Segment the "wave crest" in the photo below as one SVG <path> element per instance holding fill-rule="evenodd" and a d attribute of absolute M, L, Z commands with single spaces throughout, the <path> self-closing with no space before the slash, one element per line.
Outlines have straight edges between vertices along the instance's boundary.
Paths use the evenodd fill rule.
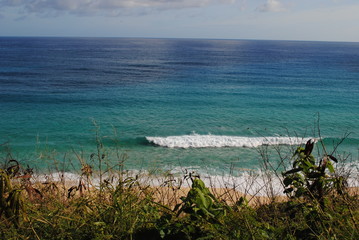
<path fill-rule="evenodd" d="M 288 137 L 284 137 L 280 136 L 276 137 L 253 137 L 231 136 L 209 135 L 200 135 L 195 134 L 195 135 L 172 136 L 164 137 L 146 137 L 147 141 L 156 145 L 164 147 L 173 148 L 205 148 L 214 147 L 218 148 L 225 147 L 245 147 L 252 148 L 264 145 L 298 145 L 306 143 L 310 138 Z"/>

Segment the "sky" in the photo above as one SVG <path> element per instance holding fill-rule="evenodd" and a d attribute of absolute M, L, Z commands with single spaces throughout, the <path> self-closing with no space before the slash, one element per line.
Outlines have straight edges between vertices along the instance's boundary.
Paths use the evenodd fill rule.
<path fill-rule="evenodd" d="M 288 40 L 341 41 L 359 42 L 359 0 L 353 0 L 0 0 L 0 36 L 45 36 L 58 37 L 62 36 L 81 37 L 128 37 L 173 38 L 198 38 Z"/>

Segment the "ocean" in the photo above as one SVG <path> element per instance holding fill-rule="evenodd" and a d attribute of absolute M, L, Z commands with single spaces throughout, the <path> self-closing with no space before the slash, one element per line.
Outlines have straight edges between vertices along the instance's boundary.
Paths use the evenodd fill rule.
<path fill-rule="evenodd" d="M 109 38 L 54 38 L 0 37 L 0 133 L 1 159 L 15 158 L 24 165 L 36 166 L 39 171 L 63 164 L 61 168 L 67 171 L 81 167 L 75 153 L 90 162 L 92 153 L 97 153 L 97 143 L 100 138 L 106 152 L 114 152 L 116 148 L 120 154 L 126 154 L 125 168 L 141 170 L 159 169 L 165 171 L 177 169 L 217 175 L 225 175 L 239 169 L 258 169 L 261 165 L 263 149 L 268 150 L 273 161 L 280 158 L 276 152 L 279 146 L 287 153 L 308 139 L 322 137 L 329 150 L 346 135 L 345 139 L 334 154 L 358 162 L 359 133 L 358 129 L 359 107 L 359 43 L 286 41 L 241 40 Z"/>

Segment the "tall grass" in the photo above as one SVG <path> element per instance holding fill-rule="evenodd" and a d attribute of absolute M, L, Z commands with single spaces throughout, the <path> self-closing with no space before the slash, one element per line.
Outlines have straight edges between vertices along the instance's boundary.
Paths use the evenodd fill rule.
<path fill-rule="evenodd" d="M 327 153 L 316 158 L 312 154 L 311 145 L 291 150 L 293 154 L 285 154 L 278 148 L 274 150 L 278 153 L 278 162 L 270 161 L 266 147 L 260 148 L 259 152 L 262 159 L 262 175 L 250 171 L 244 182 L 228 184 L 228 180 L 218 184 L 218 179 L 209 179 L 207 187 L 202 178 L 193 172 L 185 171 L 182 176 L 175 176 L 169 172 L 154 176 L 150 174 L 138 172 L 134 174 L 124 171 L 126 155 L 122 155 L 118 149 L 111 153 L 102 143 L 100 135 L 96 135 L 97 149 L 87 160 L 81 153 L 74 153 L 81 166 L 77 179 L 68 180 L 58 161 L 54 161 L 56 173 L 45 178 L 37 178 L 30 166 L 24 166 L 7 154 L 0 172 L 0 239 L 7 239 L 359 239 L 359 192 L 352 192 L 345 184 L 351 173 L 342 168 L 336 169 L 337 164 L 333 160 L 342 161 L 346 160 Z M 252 189 L 259 179 L 263 182 L 259 189 Z M 264 192 L 266 196 L 259 196 L 258 192 Z M 278 184 L 283 187 L 278 193 Z M 304 179 L 301 183 L 299 177 Z"/>

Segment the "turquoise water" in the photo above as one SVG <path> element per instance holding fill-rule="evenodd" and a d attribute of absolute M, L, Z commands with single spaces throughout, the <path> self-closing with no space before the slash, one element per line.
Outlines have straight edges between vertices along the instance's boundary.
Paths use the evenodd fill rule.
<path fill-rule="evenodd" d="M 114 129 L 116 129 L 121 151 L 128 154 L 127 168 L 145 168 L 154 167 L 165 169 L 180 167 L 212 171 L 221 173 L 234 166 L 241 168 L 257 168 L 260 156 L 249 138 L 274 137 L 284 139 L 289 144 L 292 137 L 318 137 L 318 113 L 321 133 L 328 145 L 338 140 L 346 133 L 351 133 L 339 150 L 351 153 L 357 160 L 359 141 L 358 123 L 359 111 L 359 43 L 275 41 L 172 39 L 79 38 L 0 38 L 0 143 L 11 147 L 13 154 L 25 164 L 28 160 L 26 154 L 33 150 L 34 156 L 45 149 L 49 152 L 56 148 L 56 156 L 61 162 L 65 153 L 82 150 L 86 159 L 96 148 L 94 120 L 99 127 L 105 146 L 114 149 Z M 165 147 L 150 142 L 148 137 L 158 137 L 165 142 L 167 136 L 177 136 L 182 141 L 188 141 L 188 136 L 209 136 L 223 142 L 223 136 L 248 138 L 246 148 L 241 145 L 216 147 Z M 36 163 L 41 167 L 42 161 Z"/>

